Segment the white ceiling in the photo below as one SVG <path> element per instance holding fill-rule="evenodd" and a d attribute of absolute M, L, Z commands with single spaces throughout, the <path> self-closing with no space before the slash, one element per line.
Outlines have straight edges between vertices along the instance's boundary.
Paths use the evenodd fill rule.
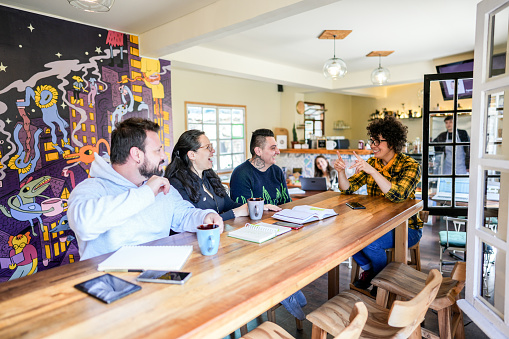
<path fill-rule="evenodd" d="M 476 6 L 479 0 L 269 0 L 257 0 L 258 4 L 245 0 L 117 0 L 109 13 L 89 13 L 80 11 L 68 5 L 66 0 L 32 0 L 16 1 L 8 0 L 1 2 L 6 5 L 97 26 L 139 35 L 142 48 L 145 41 L 149 47 L 146 56 L 167 58 L 173 61 L 175 66 L 284 84 L 300 86 L 329 91 L 344 92 L 370 86 L 369 75 L 378 65 L 378 59 L 364 57 L 372 50 L 395 50 L 393 54 L 382 59 L 382 65 L 391 70 L 393 84 L 422 81 L 422 74 L 434 72 L 434 59 L 470 52 L 474 49 Z M 322 77 L 322 65 L 333 53 L 333 41 L 316 38 L 325 29 L 347 29 L 353 31 L 346 39 L 336 41 L 336 56 L 347 62 L 348 72 L 345 78 L 333 82 Z"/>

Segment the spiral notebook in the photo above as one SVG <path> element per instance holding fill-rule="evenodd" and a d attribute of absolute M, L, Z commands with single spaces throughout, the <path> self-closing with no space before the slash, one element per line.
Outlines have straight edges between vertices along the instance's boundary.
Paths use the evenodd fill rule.
<path fill-rule="evenodd" d="M 262 243 L 284 233 L 291 231 L 291 228 L 287 227 L 273 225 L 266 223 L 261 222 L 256 224 L 247 224 L 243 227 L 237 230 L 229 232 L 228 236 L 243 240 L 249 241 L 257 243 Z"/>
<path fill-rule="evenodd" d="M 131 271 L 154 270 L 160 270 L 171 271 L 180 270 L 184 265 L 192 252 L 194 246 L 123 246 L 104 261 L 98 265 L 98 271 Z"/>

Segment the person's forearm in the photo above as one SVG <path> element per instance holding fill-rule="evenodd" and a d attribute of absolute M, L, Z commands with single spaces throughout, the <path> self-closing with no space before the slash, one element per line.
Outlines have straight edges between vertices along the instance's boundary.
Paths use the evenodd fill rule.
<path fill-rule="evenodd" d="M 388 192 L 391 188 L 392 187 L 392 183 L 383 176 L 383 175 L 376 171 L 375 173 L 371 174 L 373 178 L 381 190 L 384 194 Z"/>
<path fill-rule="evenodd" d="M 349 189 L 350 185 L 350 183 L 346 175 L 345 171 L 342 171 L 338 173 L 338 186 L 341 190 L 345 190 Z"/>

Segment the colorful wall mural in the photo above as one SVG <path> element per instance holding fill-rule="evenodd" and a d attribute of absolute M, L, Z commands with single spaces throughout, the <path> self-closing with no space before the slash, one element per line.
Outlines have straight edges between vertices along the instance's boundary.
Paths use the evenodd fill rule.
<path fill-rule="evenodd" d="M 80 182 L 87 178 L 94 152 L 107 157 L 110 149 L 110 136 L 116 122 L 132 117 L 143 117 L 157 122 L 161 125 L 160 137 L 167 153 L 171 153 L 173 136 L 172 131 L 170 62 L 140 57 L 137 36 L 70 22 L 0 6 L 0 283 L 79 260 L 77 241 L 67 222 L 67 200 L 73 188 Z"/>

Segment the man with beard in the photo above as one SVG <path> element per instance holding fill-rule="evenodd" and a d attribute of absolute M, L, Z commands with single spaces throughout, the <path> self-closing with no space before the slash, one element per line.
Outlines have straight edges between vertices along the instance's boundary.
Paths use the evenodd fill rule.
<path fill-rule="evenodd" d="M 222 232 L 223 226 L 222 218 L 212 210 L 197 209 L 190 203 L 182 199 L 178 191 L 171 187 L 168 180 L 161 176 L 163 172 L 162 166 L 167 159 L 158 136 L 159 125 L 151 121 L 138 118 L 130 118 L 117 124 L 111 136 L 111 165 L 96 153 L 90 171 L 90 177 L 81 183 L 73 190 L 69 199 L 68 219 L 70 227 L 76 233 L 80 255 L 82 260 L 114 251 L 125 245 L 137 245 L 168 236 L 171 229 L 177 232 L 189 231 L 195 233 L 197 225 L 213 223 L 220 225 Z"/>

